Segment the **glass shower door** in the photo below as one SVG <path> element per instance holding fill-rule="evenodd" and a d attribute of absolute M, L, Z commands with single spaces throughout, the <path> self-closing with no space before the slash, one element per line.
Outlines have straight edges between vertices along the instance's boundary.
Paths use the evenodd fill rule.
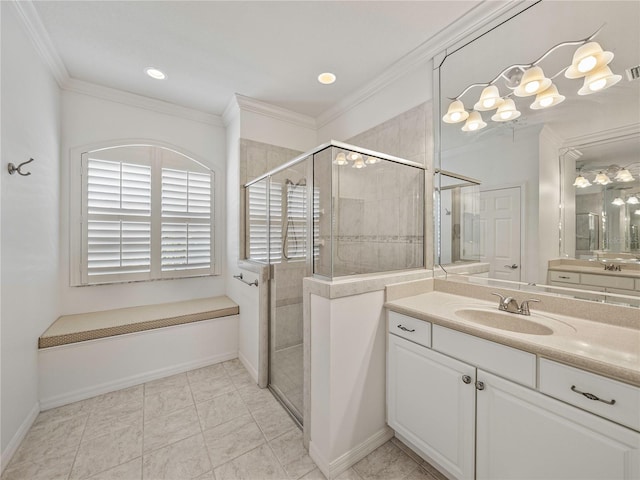
<path fill-rule="evenodd" d="M 270 177 L 269 196 L 269 261 L 271 265 L 270 296 L 269 386 L 301 424 L 303 409 L 303 322 L 302 279 L 311 274 L 310 261 L 307 257 L 309 210 L 307 171 L 310 160 L 307 159 L 275 174 Z"/>

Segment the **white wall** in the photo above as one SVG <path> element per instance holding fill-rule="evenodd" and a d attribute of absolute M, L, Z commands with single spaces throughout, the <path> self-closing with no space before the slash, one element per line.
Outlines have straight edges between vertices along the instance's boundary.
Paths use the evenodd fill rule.
<path fill-rule="evenodd" d="M 1 342 L 1 442 L 3 465 L 14 451 L 37 411 L 38 393 L 37 338 L 55 319 L 59 312 L 58 289 L 59 215 L 59 177 L 60 91 L 49 70 L 41 60 L 24 31 L 12 2 L 1 2 L 2 104 L 1 108 L 2 124 L 1 221 L 2 225 L 1 252 L 1 317 L 2 321 Z M 9 175 L 5 166 L 10 162 L 16 164 L 26 161 L 31 157 L 36 160 L 24 170 L 31 171 L 31 176 Z"/>
<path fill-rule="evenodd" d="M 60 258 L 61 308 L 63 314 L 96 311 L 124 307 L 193 299 L 225 294 L 225 281 L 222 267 L 221 276 L 84 287 L 69 287 L 69 206 L 70 162 L 79 162 L 81 158 L 70 158 L 72 149 L 86 145 L 120 139 L 150 139 L 174 145 L 200 159 L 216 172 L 216 227 L 215 240 L 218 265 L 224 266 L 226 235 L 225 179 L 226 171 L 226 143 L 224 126 L 203 123 L 70 91 L 64 91 L 62 97 L 61 210 L 61 245 Z"/>
<path fill-rule="evenodd" d="M 320 115 L 317 141 L 323 143 L 332 140 L 342 140 L 352 137 L 408 110 L 432 98 L 432 61 L 425 61 L 409 72 L 377 91 L 367 98 L 338 116 L 327 121 Z"/>

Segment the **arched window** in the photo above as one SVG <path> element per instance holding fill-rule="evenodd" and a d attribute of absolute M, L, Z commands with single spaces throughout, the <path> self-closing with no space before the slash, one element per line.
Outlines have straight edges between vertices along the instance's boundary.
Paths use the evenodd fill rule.
<path fill-rule="evenodd" d="M 80 236 L 80 251 L 71 257 L 79 263 L 71 282 L 76 285 L 84 285 L 208 275 L 214 274 L 214 176 L 212 171 L 195 160 L 174 150 L 159 145 L 118 145 L 87 151 L 81 154 L 80 192 L 80 214 L 75 228 Z"/>

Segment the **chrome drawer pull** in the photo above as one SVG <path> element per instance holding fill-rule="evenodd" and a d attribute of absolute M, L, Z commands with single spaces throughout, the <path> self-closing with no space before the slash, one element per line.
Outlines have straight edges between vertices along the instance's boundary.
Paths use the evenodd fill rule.
<path fill-rule="evenodd" d="M 406 332 L 415 332 L 415 329 L 409 329 L 400 324 L 396 327 Z"/>
<path fill-rule="evenodd" d="M 587 392 L 583 392 L 578 390 L 575 386 L 576 385 L 572 385 L 571 390 L 576 393 L 580 394 L 591 400 L 598 401 L 602 402 L 606 404 L 613 405 L 617 402 L 613 399 L 609 401 L 601 399 L 595 395 Z"/>
<path fill-rule="evenodd" d="M 560 275 L 559 278 L 562 279 L 569 279 L 572 277 L 564 276 Z"/>

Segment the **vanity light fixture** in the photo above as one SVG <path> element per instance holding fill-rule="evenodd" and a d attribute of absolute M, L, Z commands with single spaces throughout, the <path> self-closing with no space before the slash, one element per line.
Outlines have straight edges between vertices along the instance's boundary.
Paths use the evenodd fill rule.
<path fill-rule="evenodd" d="M 370 156 L 365 160 L 365 164 L 370 165 L 372 165 L 380 162 L 381 160 L 378 158 L 371 156 Z"/>
<path fill-rule="evenodd" d="M 545 77 L 542 68 L 537 66 L 534 66 L 525 71 L 519 86 L 514 90 L 514 94 L 519 97 L 525 97 L 535 95 L 544 91 L 551 86 L 552 80 Z"/>
<path fill-rule="evenodd" d="M 515 103 L 513 99 L 507 98 L 504 102 L 498 109 L 496 113 L 490 118 L 496 122 L 504 122 L 512 120 L 517 118 L 522 114 L 516 108 Z"/>
<path fill-rule="evenodd" d="M 600 171 L 596 176 L 594 180 L 594 183 L 602 185 L 606 185 L 612 183 L 612 182 L 608 175 L 602 171 Z"/>
<path fill-rule="evenodd" d="M 638 197 L 634 195 L 632 195 L 627 198 L 626 203 L 631 205 L 635 205 L 640 204 L 640 199 L 638 199 Z"/>
<path fill-rule="evenodd" d="M 639 210 L 635 210 L 634 214 L 636 215 L 640 215 L 640 208 Z"/>
<path fill-rule="evenodd" d="M 535 110 L 547 108 L 559 104 L 565 100 L 565 96 L 559 94 L 557 87 L 553 83 L 547 89 L 542 92 L 538 93 L 534 102 L 530 106 L 530 108 Z"/>
<path fill-rule="evenodd" d="M 338 152 L 333 162 L 333 164 L 340 166 L 343 166 L 348 164 L 348 162 L 346 156 L 343 152 Z"/>
<path fill-rule="evenodd" d="M 613 205 L 621 206 L 625 205 L 625 204 L 624 200 L 620 197 L 616 197 L 612 202 Z"/>
<path fill-rule="evenodd" d="M 581 78 L 593 71 L 609 64 L 615 56 L 612 52 L 604 51 L 598 42 L 589 42 L 578 48 L 574 54 L 572 63 L 565 72 L 565 77 L 571 79 Z"/>
<path fill-rule="evenodd" d="M 465 109 L 463 103 L 459 100 L 454 100 L 449 106 L 447 114 L 443 118 L 444 123 L 459 123 L 466 120 L 469 116 L 469 113 Z"/>
<path fill-rule="evenodd" d="M 588 75 L 586 75 L 583 86 L 578 92 L 579 95 L 589 95 L 606 89 L 618 83 L 622 79 L 621 75 L 614 74 L 608 66 L 604 66 L 599 69 L 594 71 Z"/>
<path fill-rule="evenodd" d="M 505 102 L 501 97 L 497 86 L 491 85 L 483 89 L 480 97 L 478 101 L 474 106 L 474 110 L 479 111 L 488 111 L 493 110 L 501 106 Z"/>
<path fill-rule="evenodd" d="M 579 174 L 576 178 L 573 184 L 573 186 L 580 188 L 585 188 L 589 186 L 591 186 L 591 182 L 581 174 Z"/>
<path fill-rule="evenodd" d="M 468 132 L 479 130 L 486 127 L 487 125 L 483 120 L 479 112 L 473 110 L 469 115 L 467 120 L 462 128 L 463 131 Z"/>
<path fill-rule="evenodd" d="M 615 180 L 621 182 L 630 182 L 634 181 L 634 177 L 633 176 L 627 168 L 623 167 L 616 173 Z"/>
<path fill-rule="evenodd" d="M 468 86 L 456 97 L 450 97 L 451 102 L 446 113 L 441 119 L 446 123 L 457 123 L 467 120 L 472 113 L 466 111 L 461 99 L 467 92 L 476 87 L 484 87 L 480 96 L 473 109 L 477 112 L 498 109 L 497 113 L 490 118 L 494 121 L 504 122 L 516 119 L 521 115 L 510 96 L 523 97 L 536 95 L 536 99 L 529 107 L 535 111 L 561 104 L 566 99 L 552 83 L 552 79 L 563 73 L 570 79 L 584 78 L 584 83 L 578 92 L 579 95 L 588 95 L 607 89 L 620 81 L 621 76 L 613 73 L 607 65 L 611 62 L 614 56 L 612 52 L 604 51 L 600 44 L 592 40 L 599 34 L 601 28 L 585 39 L 562 42 L 552 47 L 536 60 L 528 64 L 513 64 L 501 71 L 497 76 L 487 83 L 474 83 Z M 571 65 L 563 68 L 550 78 L 546 77 L 539 64 L 556 50 L 563 46 L 580 46 L 574 53 Z M 502 82 L 511 92 L 501 96 L 497 83 Z M 480 123 L 475 123 L 476 129 L 466 125 L 462 131 L 473 131 L 481 129 Z"/>
<path fill-rule="evenodd" d="M 320 74 L 319 74 L 317 78 L 320 83 L 326 85 L 333 84 L 336 80 L 336 75 L 330 72 L 325 72 Z"/>
<path fill-rule="evenodd" d="M 148 67 L 144 69 L 145 73 L 150 77 L 157 80 L 162 80 L 166 79 L 166 74 L 160 70 L 155 67 Z"/>

